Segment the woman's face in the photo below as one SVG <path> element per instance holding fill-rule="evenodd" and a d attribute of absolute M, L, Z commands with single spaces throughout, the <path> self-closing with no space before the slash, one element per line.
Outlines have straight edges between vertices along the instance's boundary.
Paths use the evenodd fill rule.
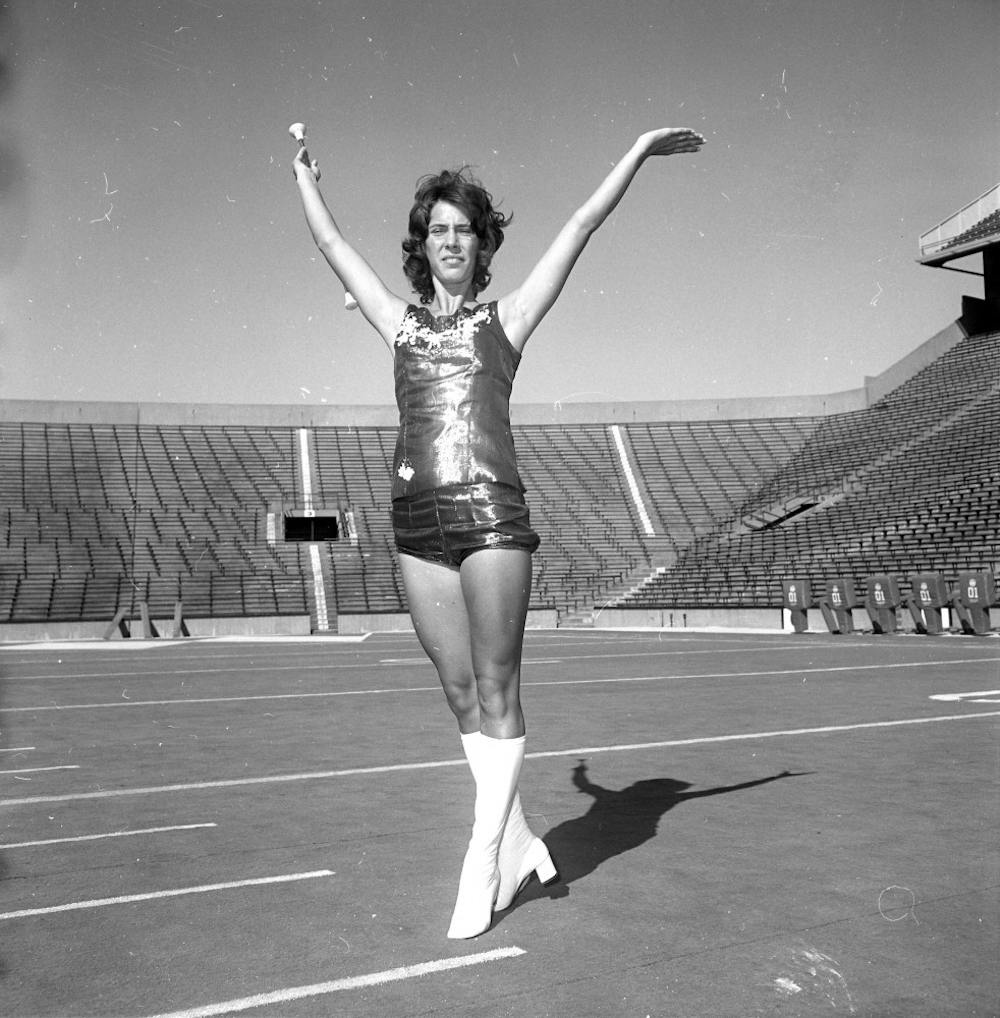
<path fill-rule="evenodd" d="M 479 240 L 467 215 L 459 208 L 445 201 L 439 201 L 432 207 L 428 223 L 428 233 L 425 243 L 425 250 L 432 276 L 453 293 L 469 287 L 473 281 L 476 269 Z"/>

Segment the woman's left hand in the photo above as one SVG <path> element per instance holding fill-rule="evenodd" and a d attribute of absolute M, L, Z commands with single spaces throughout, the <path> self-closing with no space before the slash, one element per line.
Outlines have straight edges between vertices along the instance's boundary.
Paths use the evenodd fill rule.
<path fill-rule="evenodd" d="M 645 133 L 640 137 L 638 143 L 642 147 L 644 156 L 662 156 L 698 152 L 705 143 L 705 137 L 687 128 L 665 128 Z"/>

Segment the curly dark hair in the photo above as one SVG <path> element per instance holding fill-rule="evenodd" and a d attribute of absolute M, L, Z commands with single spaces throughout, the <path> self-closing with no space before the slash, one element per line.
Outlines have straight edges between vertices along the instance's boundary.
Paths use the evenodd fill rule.
<path fill-rule="evenodd" d="M 402 242 L 404 271 L 423 304 L 432 304 L 435 294 L 429 265 L 424 248 L 431 211 L 437 202 L 444 201 L 457 207 L 468 217 L 479 242 L 476 270 L 472 281 L 475 295 L 488 286 L 491 280 L 489 268 L 493 256 L 504 240 L 503 229 L 512 221 L 512 216 L 505 216 L 494 208 L 492 196 L 470 172 L 467 165 L 459 169 L 426 175 L 419 180 L 409 216 L 408 235 Z"/>

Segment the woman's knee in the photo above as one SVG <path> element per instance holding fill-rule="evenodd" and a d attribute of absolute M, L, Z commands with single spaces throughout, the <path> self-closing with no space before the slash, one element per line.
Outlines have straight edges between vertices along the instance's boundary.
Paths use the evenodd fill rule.
<path fill-rule="evenodd" d="M 478 673 L 476 679 L 478 709 L 484 715 L 498 720 L 520 711 L 519 690 L 519 675 L 516 671 L 501 674 L 493 673 Z"/>
<path fill-rule="evenodd" d="M 469 682 L 454 683 L 446 681 L 442 678 L 442 686 L 449 708 L 460 723 L 467 722 L 471 724 L 478 718 L 479 710 L 479 696 L 475 682 L 470 678 Z"/>

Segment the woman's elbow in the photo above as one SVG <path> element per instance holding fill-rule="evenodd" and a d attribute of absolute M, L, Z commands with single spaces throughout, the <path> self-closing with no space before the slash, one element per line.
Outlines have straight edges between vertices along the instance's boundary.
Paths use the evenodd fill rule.
<path fill-rule="evenodd" d="M 337 264 L 340 248 L 339 239 L 335 237 L 321 234 L 315 237 L 315 242 L 317 247 L 320 252 L 331 265 Z"/>
<path fill-rule="evenodd" d="M 603 221 L 603 217 L 599 217 L 591 212 L 586 207 L 582 207 L 573 214 L 570 220 L 570 224 L 573 230 L 585 241 L 596 231 Z"/>

